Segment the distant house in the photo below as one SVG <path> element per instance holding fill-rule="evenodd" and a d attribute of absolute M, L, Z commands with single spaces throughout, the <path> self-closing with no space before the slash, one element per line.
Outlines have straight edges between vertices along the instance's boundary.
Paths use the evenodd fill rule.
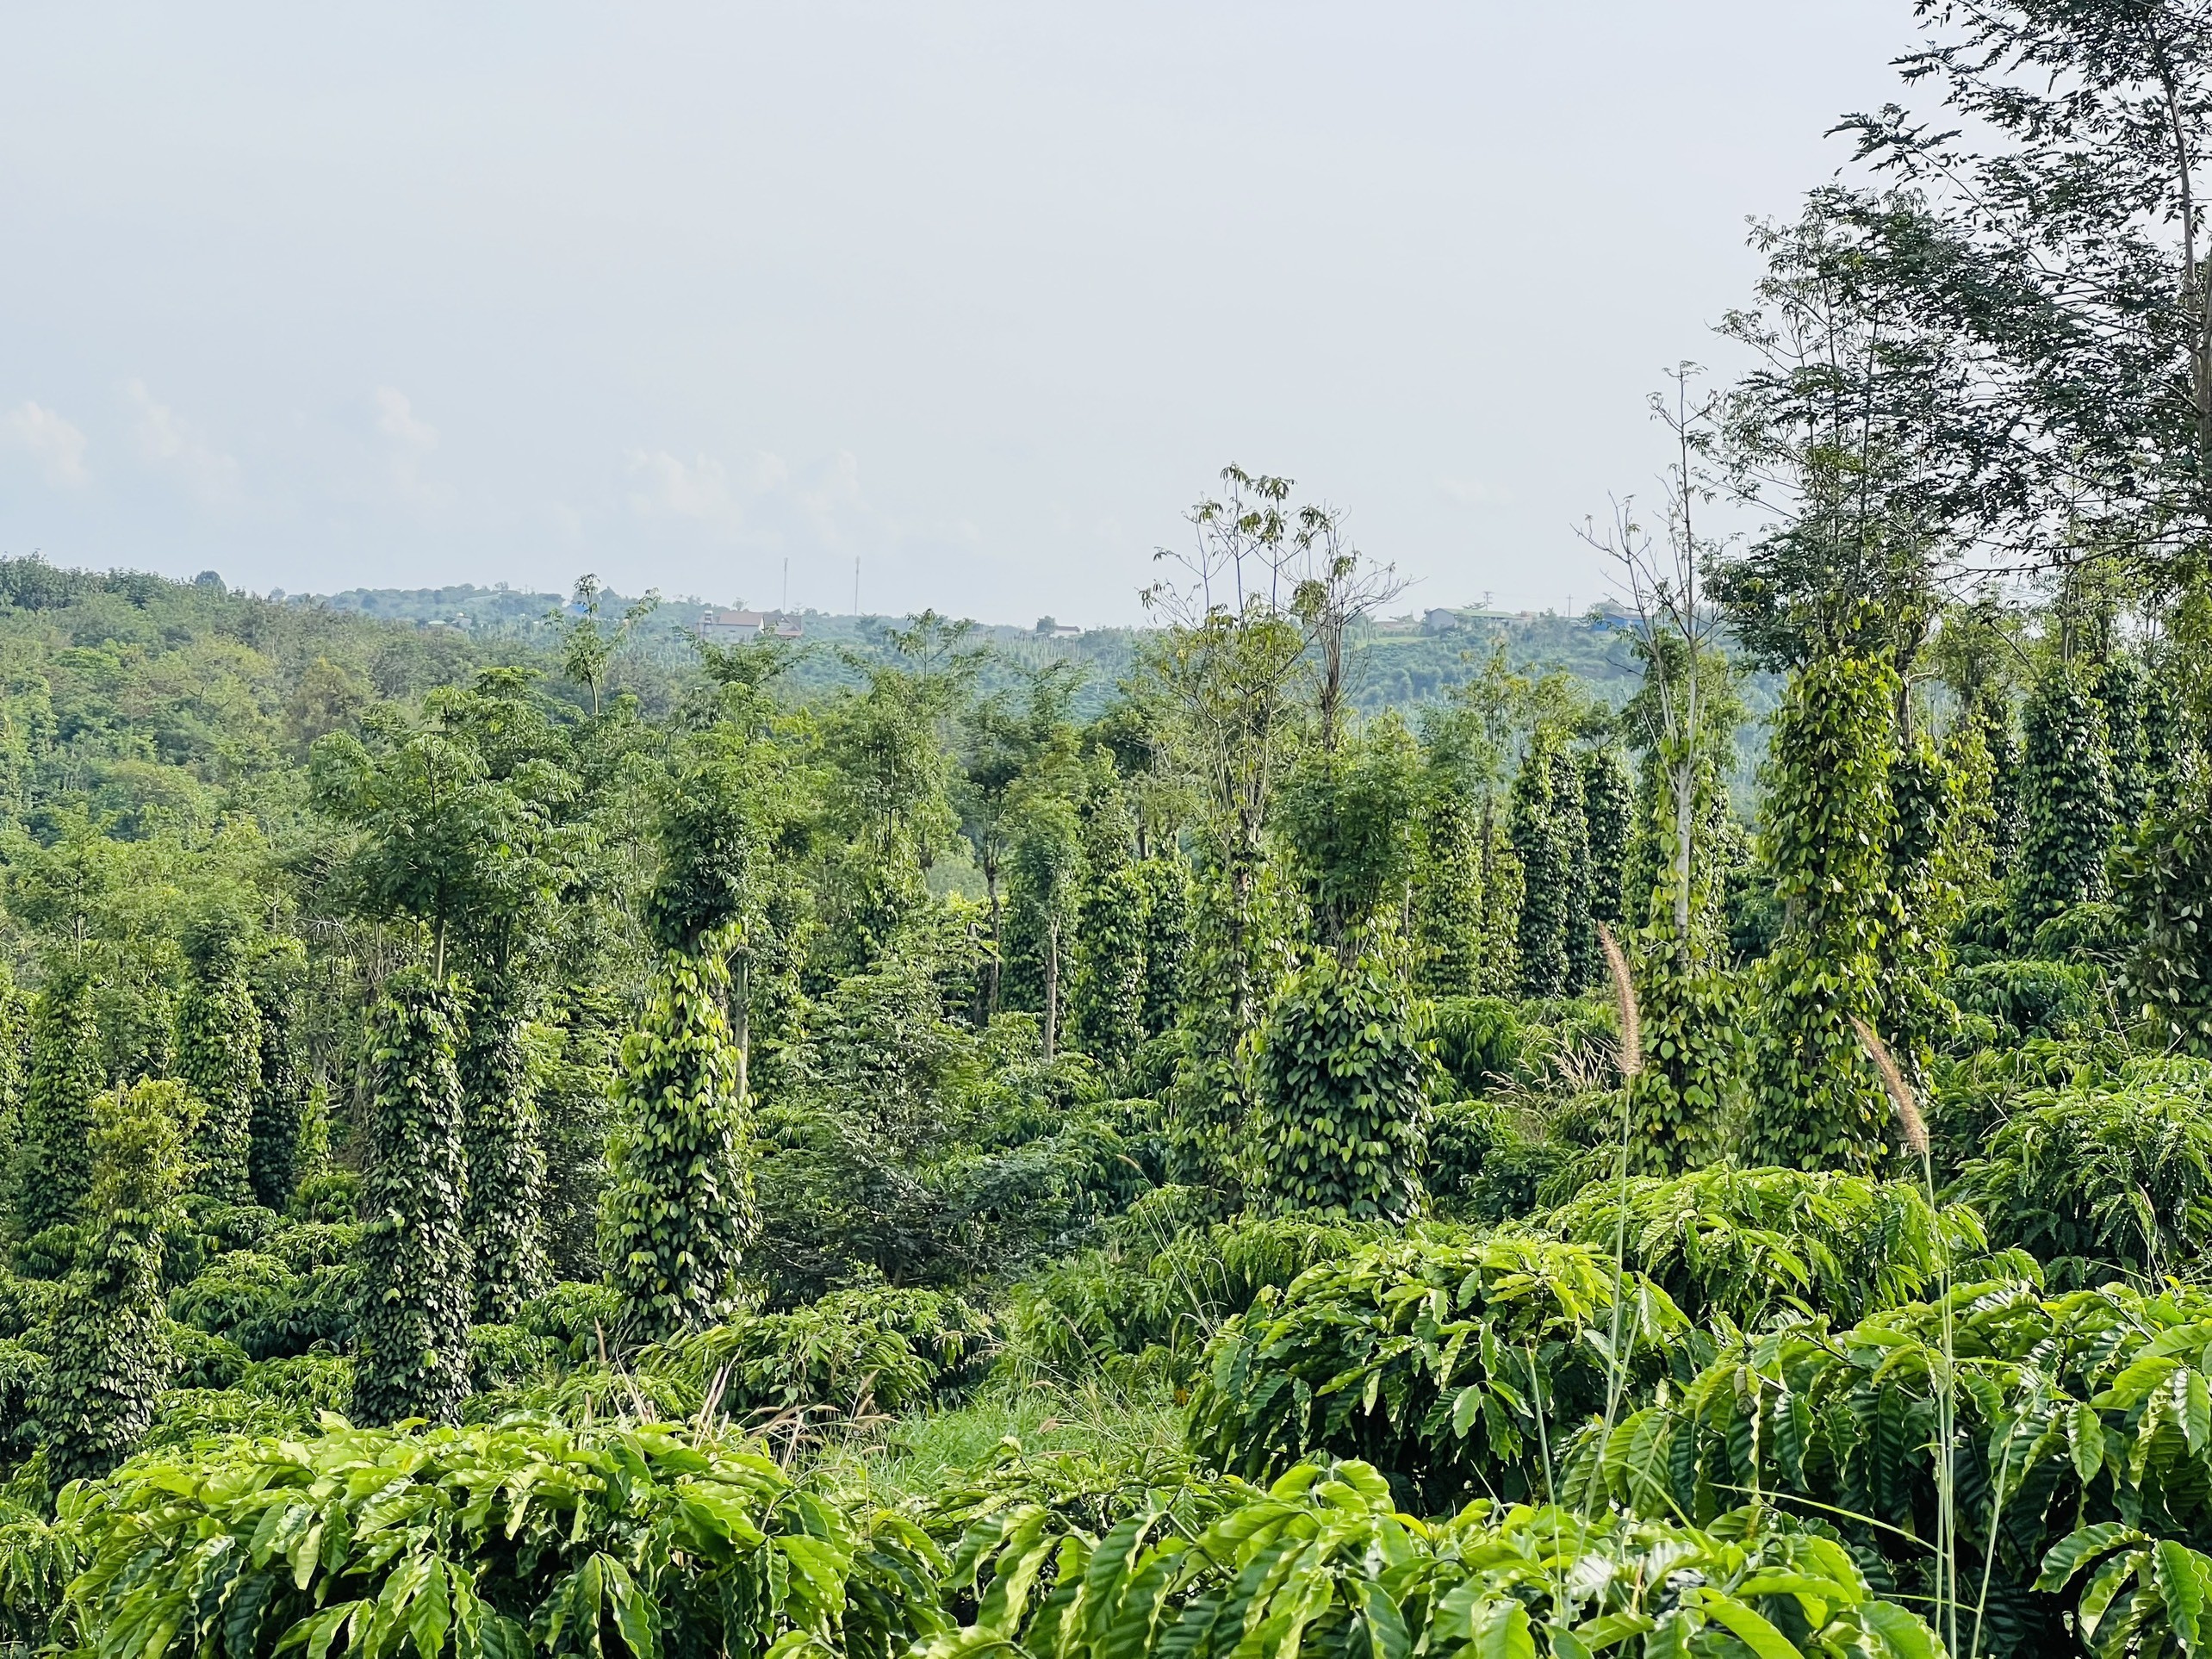
<path fill-rule="evenodd" d="M 770 613 L 747 610 L 711 608 L 703 612 L 697 625 L 697 635 L 703 643 L 719 646 L 750 643 L 767 633 L 780 638 L 798 638 L 803 636 L 803 627 L 798 618 L 782 613 Z"/>
<path fill-rule="evenodd" d="M 697 627 L 698 636 L 704 643 L 718 645 L 749 643 L 758 638 L 769 624 L 766 613 L 749 610 L 710 608 L 702 612 Z"/>
<path fill-rule="evenodd" d="M 1446 608 L 1432 608 L 1425 612 L 1421 620 L 1421 630 L 1425 634 L 1438 635 L 1457 631 L 1463 624 L 1463 618 L 1458 611 Z"/>

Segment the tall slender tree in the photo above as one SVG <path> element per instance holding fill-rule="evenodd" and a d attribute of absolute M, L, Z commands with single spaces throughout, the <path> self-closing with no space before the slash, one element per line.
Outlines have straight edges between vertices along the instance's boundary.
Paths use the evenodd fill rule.
<path fill-rule="evenodd" d="M 1896 817 L 1889 786 L 1897 676 L 1886 662 L 1850 654 L 1815 657 L 1793 677 L 1774 724 L 1762 837 L 1785 918 L 1782 934 L 1761 966 L 1751 1115 L 1745 1131 L 1749 1156 L 1758 1161 L 1806 1169 L 1873 1170 L 1891 1146 L 1889 1105 L 1851 1022 L 1875 1022 L 1882 1014 L 1881 954 L 1892 912 L 1886 888 Z"/>
<path fill-rule="evenodd" d="M 1557 730 L 1543 727 L 1532 740 L 1513 783 L 1508 820 L 1513 848 L 1524 878 L 1518 936 L 1521 995 L 1531 997 L 1557 997 L 1570 991 L 1575 961 L 1572 945 L 1576 923 L 1577 854 L 1583 839 L 1573 830 L 1579 823 L 1579 788 L 1572 824 L 1558 798 L 1565 755 L 1563 742 Z"/>
<path fill-rule="evenodd" d="M 2016 930 L 2024 936 L 2043 921 L 2104 894 L 2104 862 L 2114 822 L 2110 776 L 2103 718 L 2074 668 L 2055 656 L 2039 677 L 2026 709 L 2026 738 L 2021 789 L 2023 825 L 2013 904 Z"/>
<path fill-rule="evenodd" d="M 91 1137 L 94 1103 L 103 1084 L 90 975 L 77 954 L 64 952 L 49 966 L 47 982 L 33 1003 L 30 1039 L 30 1067 L 16 1165 L 17 1229 L 25 1237 L 77 1219 L 92 1182 Z"/>
<path fill-rule="evenodd" d="M 1672 374 L 1670 393 L 1653 397 L 1653 411 L 1675 439 L 1662 534 L 1655 539 L 1637 523 L 1632 503 L 1624 504 L 1606 533 L 1588 539 L 1619 562 L 1636 612 L 1634 645 L 1643 681 L 1622 712 L 1622 728 L 1642 757 L 1643 813 L 1623 861 L 1622 916 L 1637 923 L 1629 947 L 1639 1008 L 1643 1063 L 1628 1077 L 1623 1170 L 1668 1175 L 1706 1161 L 1718 1150 L 1741 1084 L 1741 997 L 1721 959 L 1722 842 L 1728 825 L 1724 779 L 1742 709 L 1721 644 L 1722 621 L 1706 600 L 1703 582 L 1718 549 L 1699 531 L 1703 512 L 1717 493 L 1706 465 L 1716 426 L 1716 401 L 1692 395 L 1692 371 L 1685 365 Z M 1611 815 L 1594 809 L 1594 823 Z"/>
<path fill-rule="evenodd" d="M 167 1322 L 161 1278 L 164 1235 L 185 1167 L 179 1120 L 184 1104 L 174 1081 L 141 1080 L 133 1087 L 100 1095 L 89 1146 L 95 1171 L 88 1208 L 87 1230 L 56 1315 L 49 1394 L 40 1416 L 47 1429 L 47 1476 L 55 1484 L 103 1476 L 131 1453 L 152 1421 L 157 1397 L 168 1384 Z"/>
<path fill-rule="evenodd" d="M 1566 990 L 1575 993 L 1596 983 L 1603 970 L 1593 909 L 1595 887 L 1590 839 L 1586 815 L 1583 772 L 1575 753 L 1563 744 L 1551 750 L 1553 830 L 1563 851 L 1566 874 L 1565 909 L 1567 968 Z"/>
<path fill-rule="evenodd" d="M 661 958 L 643 1017 L 623 1047 L 600 1238 L 609 1283 L 624 1299 L 631 1335 L 661 1339 L 715 1322 L 735 1306 L 737 1270 L 755 1224 L 748 1103 L 725 1010 L 731 990 L 725 954 L 750 902 L 755 846 L 741 800 L 744 782 L 742 761 L 711 752 L 690 758 L 673 780 L 657 823 L 662 865 L 648 906 L 648 924 Z"/>
<path fill-rule="evenodd" d="M 247 976 L 249 949 L 242 918 L 218 906 L 195 919 L 185 941 L 190 972 L 177 1017 L 176 1069 L 200 1113 L 190 1146 L 192 1190 L 228 1203 L 252 1202 L 252 1120 L 262 1084 L 262 1020 Z"/>
<path fill-rule="evenodd" d="M 1637 828 L 1635 781 L 1618 749 L 1606 745 L 1585 750 L 1581 758 L 1583 816 L 1589 851 L 1590 892 L 1589 908 L 1593 920 L 1619 932 L 1626 914 L 1624 883 L 1629 846 Z M 1592 978 L 1599 971 L 1593 963 Z"/>
<path fill-rule="evenodd" d="M 308 1085 L 302 1075 L 299 1000 L 306 966 L 304 948 L 296 938 L 267 940 L 256 955 L 248 975 L 260 1033 L 258 1076 L 249 1124 L 249 1176 L 255 1201 L 271 1209 L 283 1210 L 293 1194 L 298 1177 L 296 1164 Z"/>
<path fill-rule="evenodd" d="M 419 1417 L 437 1423 L 455 1420 L 470 1389 L 468 1339 L 472 1295 L 469 1248 L 462 1224 L 468 1172 L 461 1138 L 462 1104 L 455 1059 L 460 1011 L 455 991 L 419 967 L 407 967 L 390 976 L 371 1017 L 370 1101 L 365 1128 L 369 1153 L 358 1203 L 365 1230 L 359 1249 L 360 1287 L 351 1412 L 361 1421 L 378 1425 Z"/>

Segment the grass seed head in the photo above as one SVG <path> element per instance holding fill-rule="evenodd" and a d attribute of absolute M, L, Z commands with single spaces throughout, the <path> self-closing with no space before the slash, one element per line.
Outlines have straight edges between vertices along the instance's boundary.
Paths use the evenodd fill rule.
<path fill-rule="evenodd" d="M 1610 928 L 1600 923 L 1598 932 L 1615 991 L 1620 1021 L 1620 1068 L 1624 1078 L 1632 1078 L 1641 1072 L 1643 1063 L 1638 1007 L 1625 956 Z"/>
<path fill-rule="evenodd" d="M 1916 1157 L 1927 1158 L 1929 1149 L 1929 1136 L 1914 1097 L 1882 1039 L 1867 1022 L 1855 1015 L 1849 1019 L 1879 1075 L 1899 1119 L 1906 1146 Z"/>

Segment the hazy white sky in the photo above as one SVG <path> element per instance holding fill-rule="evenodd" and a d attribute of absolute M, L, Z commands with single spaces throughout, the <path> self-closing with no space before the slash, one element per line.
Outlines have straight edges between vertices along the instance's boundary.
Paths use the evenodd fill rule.
<path fill-rule="evenodd" d="M 1907 0 L 1468 0 L 1454 4 L 1004 0 L 592 5 L 532 3 L 10 7 L 0 92 L 0 550 L 304 590 L 471 581 L 559 587 L 587 569 L 618 586 L 776 604 L 786 558 L 792 604 L 849 609 L 857 555 L 865 607 L 1097 622 L 1133 619 L 1152 555 L 1227 461 L 1283 473 L 1347 513 L 1358 544 L 1420 580 L 1409 602 L 1587 605 L 1603 579 L 1568 526 L 1650 481 L 1663 457 L 1642 399 L 1678 357 L 1713 358 L 1707 326 L 1748 288 L 1743 220 L 1782 212 L 1844 159 L 1832 118 L 1896 96 L 1888 59 L 1912 40 Z"/>

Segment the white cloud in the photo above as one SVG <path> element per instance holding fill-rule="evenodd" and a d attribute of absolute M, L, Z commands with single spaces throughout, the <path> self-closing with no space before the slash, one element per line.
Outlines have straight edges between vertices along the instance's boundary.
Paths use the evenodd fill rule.
<path fill-rule="evenodd" d="M 1477 480 L 1459 480 L 1438 478 L 1436 488 L 1448 499 L 1462 506 L 1498 506 L 1509 504 L 1513 498 L 1510 492 L 1501 488 Z"/>
<path fill-rule="evenodd" d="M 779 455 L 760 451 L 735 467 L 703 454 L 686 461 L 668 451 L 633 450 L 628 456 L 630 509 L 641 516 L 688 519 L 746 540 L 780 540 L 802 525 L 814 540 L 836 541 L 839 517 L 861 509 L 856 458 L 845 450 L 807 469 L 805 480 L 795 482 L 791 466 Z"/>
<path fill-rule="evenodd" d="M 409 397 L 393 387 L 382 387 L 376 391 L 376 430 L 388 442 L 393 483 L 398 494 L 406 499 L 426 502 L 442 499 L 445 492 L 421 478 L 420 463 L 439 445 L 440 432 L 413 412 Z"/>
<path fill-rule="evenodd" d="M 414 414 L 409 398 L 395 388 L 379 388 L 375 396 L 378 410 L 377 430 L 402 449 L 419 454 L 435 449 L 439 442 L 438 430 Z"/>
<path fill-rule="evenodd" d="M 78 488 L 88 483 L 91 476 L 84 459 L 88 442 L 84 432 L 59 413 L 28 400 L 0 417 L 0 440 L 32 456 L 47 483 L 58 488 Z"/>
<path fill-rule="evenodd" d="M 231 500 L 239 494 L 239 465 L 234 457 L 207 443 L 197 431 L 170 407 L 154 400 L 143 381 L 133 380 L 127 387 L 128 396 L 139 413 L 137 432 L 141 450 L 151 462 L 179 479 L 201 500 L 212 503 Z"/>

